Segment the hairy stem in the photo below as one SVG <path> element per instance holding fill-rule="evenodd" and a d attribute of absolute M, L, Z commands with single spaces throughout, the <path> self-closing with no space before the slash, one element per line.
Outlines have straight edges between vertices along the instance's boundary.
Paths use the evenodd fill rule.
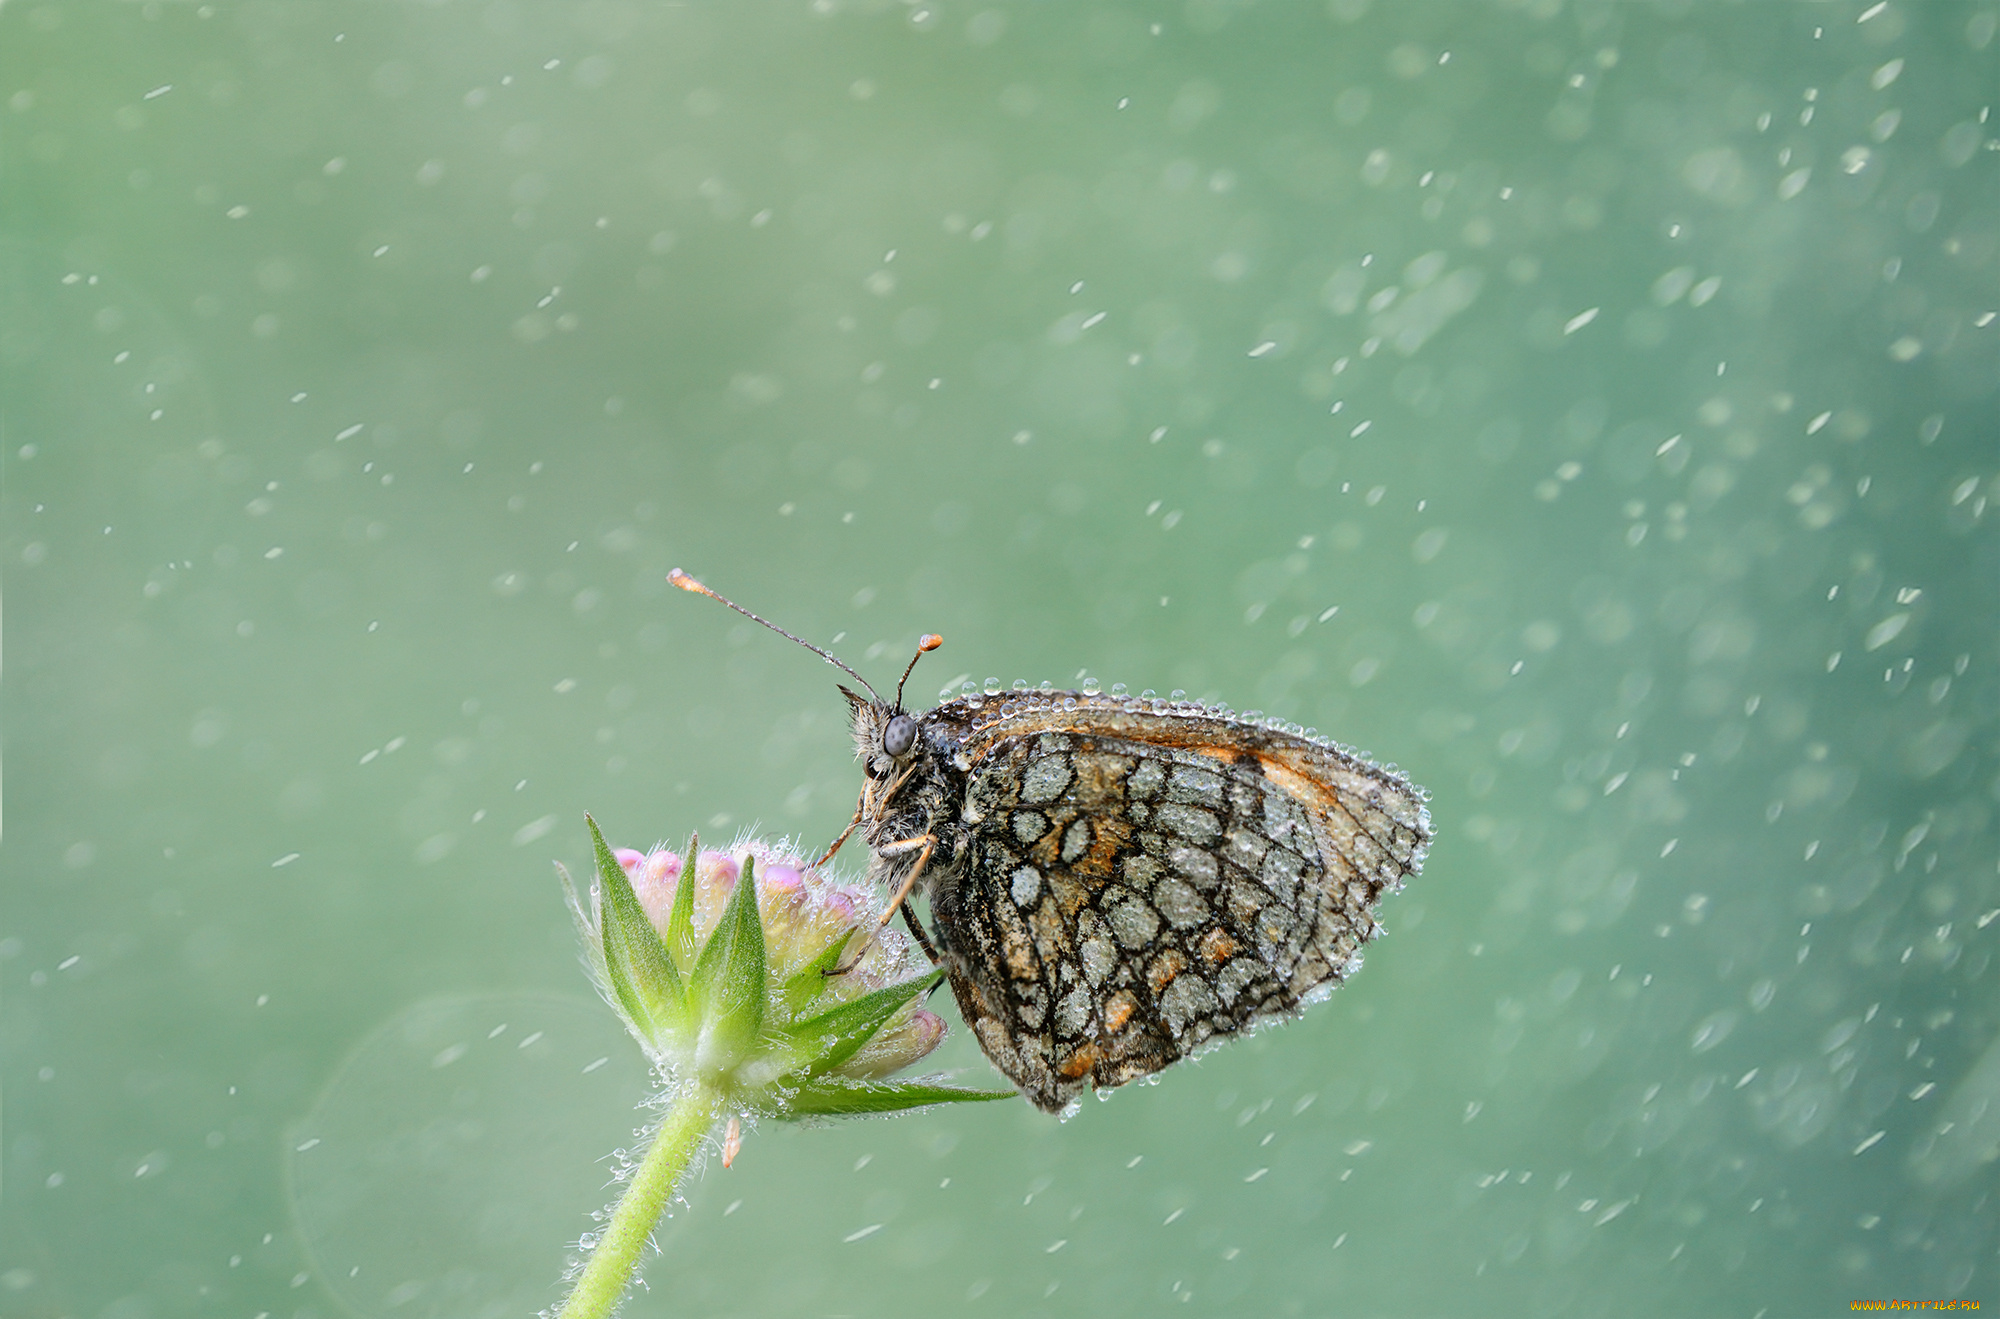
<path fill-rule="evenodd" d="M 599 1239 L 578 1281 L 557 1315 L 557 1319 L 606 1319 L 613 1314 L 633 1277 L 651 1233 L 699 1144 L 712 1128 L 723 1108 L 720 1094 L 697 1084 L 674 1099 Z"/>

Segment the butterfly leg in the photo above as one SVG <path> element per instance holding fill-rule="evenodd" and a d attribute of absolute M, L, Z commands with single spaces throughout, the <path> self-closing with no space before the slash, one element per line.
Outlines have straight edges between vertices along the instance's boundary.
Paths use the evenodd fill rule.
<path fill-rule="evenodd" d="M 917 770 L 917 763 L 913 761 L 895 780 L 883 793 L 880 799 L 876 804 L 878 808 L 886 807 L 888 803 Z"/>
<path fill-rule="evenodd" d="M 818 866 L 826 864 L 860 824 L 866 815 L 881 810 L 915 771 L 916 767 L 913 763 L 882 793 L 878 800 L 874 795 L 874 780 L 864 781 L 863 791 L 855 813 L 848 825 L 814 864 Z"/>
<path fill-rule="evenodd" d="M 862 793 L 858 801 L 855 813 L 847 826 L 814 863 L 814 867 L 825 866 L 859 825 L 872 806 L 873 780 L 864 780 Z"/>
<path fill-rule="evenodd" d="M 906 925 L 929 961 L 935 965 L 941 962 L 941 957 L 923 927 L 910 903 L 906 899 L 898 908 Z"/>
<path fill-rule="evenodd" d="M 907 900 L 936 846 L 935 835 L 927 834 L 919 837 L 892 842 L 876 849 L 877 856 L 896 855 L 921 848 L 917 860 L 885 909 L 877 924 L 850 959 L 827 975 L 843 975 L 853 967 L 874 937 L 875 932 L 886 926 L 898 911 L 907 909 Z M 934 963 L 938 959 L 928 940 L 919 932 L 919 943 Z M 915 929 L 914 919 L 906 912 L 906 918 Z"/>
<path fill-rule="evenodd" d="M 859 803 L 853 817 L 850 822 L 817 860 L 813 863 L 815 868 L 826 865 L 863 820 L 863 808 Z"/>
<path fill-rule="evenodd" d="M 927 834 L 920 837 L 890 843 L 876 849 L 878 855 L 887 856 L 920 849 L 918 857 L 879 920 L 878 927 L 886 925 L 896 911 L 905 903 L 933 853 L 937 841 L 934 835 Z"/>

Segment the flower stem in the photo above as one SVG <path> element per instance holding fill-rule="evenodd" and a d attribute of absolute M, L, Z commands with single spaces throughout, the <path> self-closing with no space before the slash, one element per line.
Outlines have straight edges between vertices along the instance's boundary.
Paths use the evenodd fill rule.
<path fill-rule="evenodd" d="M 721 1113 L 723 1097 L 713 1088 L 695 1085 L 674 1099 L 568 1298 L 556 1319 L 606 1319 L 614 1313 L 639 1264 L 643 1249 L 692 1156 Z"/>

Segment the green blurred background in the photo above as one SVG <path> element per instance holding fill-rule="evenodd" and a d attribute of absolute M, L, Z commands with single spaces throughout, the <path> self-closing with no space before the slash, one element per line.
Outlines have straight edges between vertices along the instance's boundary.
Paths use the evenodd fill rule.
<path fill-rule="evenodd" d="M 0 322 L 5 821 L 0 898 L 0 1314 L 42 1317 L 526 1315 L 547 1303 L 645 1088 L 635 1053 L 587 993 L 550 860 L 582 861 L 585 809 L 625 845 L 758 828 L 824 842 L 846 821 L 857 782 L 832 674 L 810 655 L 663 581 L 679 565 L 887 682 L 927 630 L 948 638 L 912 686 L 1097 678 L 1261 708 L 1397 762 L 1431 788 L 1439 841 L 1356 981 L 1310 1015 L 1056 1123 L 1018 1104 L 750 1136 L 734 1169 L 709 1168 L 668 1223 L 633 1315 L 1335 1315 L 1816 1315 L 1868 1298 L 1999 1300 L 2000 1005 L 1994 993 L 2000 583 L 2000 154 L 1986 108 L 2000 82 L 1992 0 L 1093 4 L 450 2 L 9 3 L 0 9 Z M 973 1084 L 992 1075 L 961 1031 L 941 1056 Z"/>

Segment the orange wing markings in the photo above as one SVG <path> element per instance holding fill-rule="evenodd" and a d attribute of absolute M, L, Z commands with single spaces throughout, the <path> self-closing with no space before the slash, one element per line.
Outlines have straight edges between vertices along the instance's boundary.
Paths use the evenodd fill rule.
<path fill-rule="evenodd" d="M 1320 780 L 1300 771 L 1288 759 L 1259 750 L 1257 757 L 1266 777 L 1286 794 L 1316 813 L 1324 814 L 1341 808 L 1342 803 L 1338 792 Z"/>
<path fill-rule="evenodd" d="M 1147 983 L 1156 1001 L 1173 980 L 1177 978 L 1186 965 L 1185 959 L 1178 949 L 1169 947 L 1155 957 L 1146 972 Z"/>
<path fill-rule="evenodd" d="M 1044 809 L 1043 816 L 1051 822 L 1049 828 L 1033 843 L 1028 846 L 1025 853 L 1029 860 L 1045 875 L 1061 865 L 1059 854 L 1064 833 L 1075 817 L 1073 812 L 1067 812 L 1056 809 Z"/>
<path fill-rule="evenodd" d="M 1036 951 L 1045 970 L 1071 959 L 1073 952 L 1064 905 L 1054 894 L 1044 898 L 1027 916 Z"/>
<path fill-rule="evenodd" d="M 1314 821 L 1325 853 L 1319 859 L 1329 875 L 1342 883 L 1355 877 L 1353 836 L 1360 829 L 1336 790 L 1295 768 L 1285 760 L 1261 753 L 1258 758 L 1266 778 L 1287 795 L 1300 802 Z"/>
<path fill-rule="evenodd" d="M 1111 1087 L 1160 1069 L 1197 1048 L 1213 1029 L 1227 1035 L 1344 977 L 1352 948 L 1368 941 L 1374 900 L 1419 866 L 1430 835 L 1424 792 L 1400 774 L 1339 747 L 1212 711 L 1161 708 L 1117 698 L 1058 693 L 1055 700 L 1026 694 L 1004 715 L 1001 701 L 951 703 L 935 712 L 959 735 L 958 764 L 966 769 L 1000 761 L 1017 771 L 1051 753 L 1062 758 L 1069 775 L 1055 799 L 1032 804 L 1049 826 L 1014 852 L 1038 870 L 1046 891 L 1035 909 L 998 921 L 1002 961 L 1017 977 L 1033 962 L 1042 974 L 1051 1024 L 1065 994 L 1086 992 L 1085 982 L 1057 977 L 1103 929 L 1078 923 L 1133 851 L 1143 830 L 1126 795 L 1139 757 L 1179 775 L 1169 761 L 1219 771 L 1226 786 L 1224 814 L 1239 818 L 1246 839 L 1264 838 L 1304 857 L 1274 851 L 1268 877 L 1253 862 L 1263 847 L 1235 859 L 1259 899 L 1239 922 L 1188 932 L 1190 942 L 1131 957 L 1109 983 L 1090 983 L 1090 1020 L 1073 1042 L 1058 1043 L 1048 1026 L 1039 1038 L 1009 1020 L 976 1025 L 984 1044 L 988 1026 L 1004 1026 L 1008 1048 L 1024 1061 L 1008 1073 L 1047 1102 L 1072 1094 L 1079 1082 Z M 1254 955 L 1276 979 L 1253 992 L 1231 1024 L 1179 1023 L 1196 995 L 1166 993 L 1183 976 L 1218 985 L 1245 954 Z M 1170 790 L 1181 821 L 1206 812 L 1191 796 L 1215 789 L 1200 775 L 1183 775 Z M 1292 914 L 1284 920 L 1261 910 L 1265 889 Z M 1233 835 L 1215 843 L 1217 862 L 1229 861 Z M 1263 803 L 1238 795 L 1256 778 Z M 1270 949 L 1292 949 L 1274 962 Z"/>
<path fill-rule="evenodd" d="M 1039 979 L 1040 966 L 1033 947 L 1033 937 L 1017 908 L 1005 901 L 994 904 L 998 937 L 1005 966 L 1012 978 L 1017 981 L 1029 981 Z"/>
<path fill-rule="evenodd" d="M 1058 1074 L 1068 1080 L 1078 1080 L 1091 1073 L 1104 1055 L 1096 1041 L 1087 1040 L 1080 1043 L 1058 1069 Z"/>
<path fill-rule="evenodd" d="M 1090 819 L 1090 841 L 1083 854 L 1066 867 L 1073 874 L 1098 886 L 1115 879 L 1117 859 L 1124 853 L 1135 830 L 1126 813 L 1125 783 L 1134 765 L 1132 758 L 1093 750 L 1072 756 L 1075 778 L 1069 792 L 1082 814 Z"/>
<path fill-rule="evenodd" d="M 1092 840 L 1084 855 L 1077 860 L 1071 868 L 1073 873 L 1093 881 L 1098 887 L 1115 879 L 1117 861 L 1126 850 L 1134 832 L 1132 824 L 1122 816 L 1101 817 L 1094 821 Z"/>
<path fill-rule="evenodd" d="M 1260 728 L 1221 714 L 1182 713 L 1167 717 L 1084 700 L 1076 709 L 1033 707 L 1008 715 L 974 716 L 969 740 L 977 760 L 996 742 L 1054 733 L 1085 740 L 1097 736 L 1202 753 L 1222 760 L 1245 749 L 1256 756 L 1272 779 L 1303 801 L 1325 809 L 1333 805 L 1348 806 L 1346 794 L 1355 798 L 1351 808 L 1367 803 L 1422 836 L 1422 793 L 1400 775 L 1335 747 Z M 1076 760 L 1104 753 L 1093 746 Z"/>
<path fill-rule="evenodd" d="M 1333 855 L 1322 858 L 1330 873 L 1351 879 L 1358 873 L 1378 879 L 1380 859 L 1387 858 L 1397 871 L 1407 875 L 1413 868 L 1413 854 L 1429 842 L 1420 795 L 1384 772 L 1380 778 L 1365 778 L 1344 787 L 1316 776 L 1298 765 L 1298 749 L 1287 747 L 1256 752 L 1267 779 L 1309 809 L 1333 846 Z M 1352 780 L 1360 776 L 1344 764 L 1338 770 L 1340 778 Z M 1302 749 L 1322 750 L 1305 743 Z M 1370 816 L 1381 831 L 1370 827 Z M 1399 800 L 1384 800 L 1392 794 Z"/>
<path fill-rule="evenodd" d="M 1199 715 L 1168 721 L 1148 712 L 1129 712 L 1115 707 L 1081 704 L 1077 709 L 1033 708 L 1007 716 L 995 715 L 983 720 L 975 717 L 972 736 L 976 743 L 1053 733 L 1085 738 L 1098 734 L 1146 744 L 1200 750 L 1214 746 L 1214 734 L 1202 726 L 1210 720 Z"/>
<path fill-rule="evenodd" d="M 1069 791 L 1079 802 L 1094 805 L 1101 802 L 1123 803 L 1123 783 L 1134 767 L 1131 758 L 1101 751 L 1093 744 L 1086 743 L 1070 758 L 1075 780 Z"/>

